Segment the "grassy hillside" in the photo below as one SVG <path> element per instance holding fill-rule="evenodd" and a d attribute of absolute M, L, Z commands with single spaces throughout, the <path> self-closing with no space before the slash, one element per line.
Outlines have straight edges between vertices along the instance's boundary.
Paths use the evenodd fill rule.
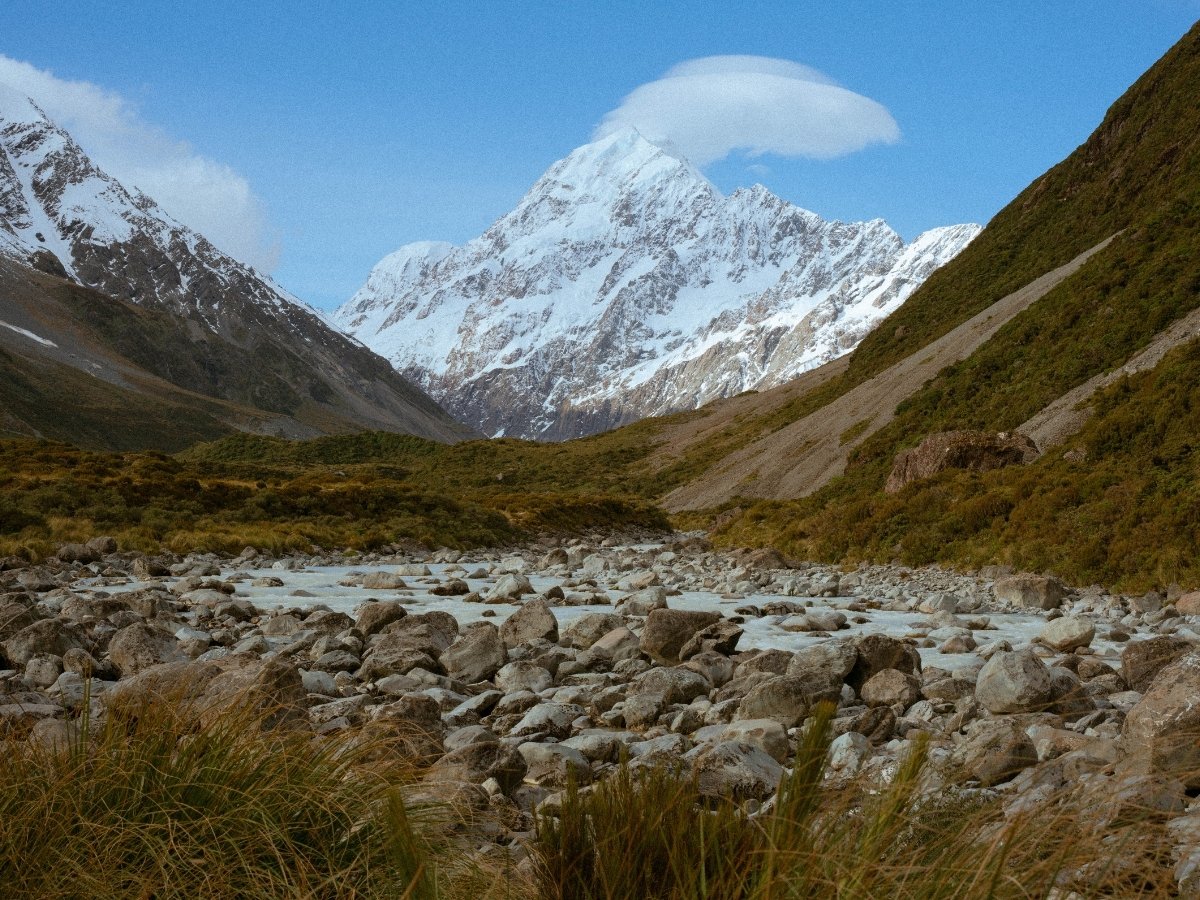
<path fill-rule="evenodd" d="M 927 343 L 1015 288 L 1116 231 L 1121 235 L 1078 272 L 1017 317 L 968 359 L 947 369 L 897 409 L 897 419 L 857 448 L 845 476 L 807 500 L 754 504 L 724 530 L 725 541 L 775 544 L 798 554 L 838 559 L 902 559 L 911 563 L 946 561 L 976 564 L 1004 559 L 1025 568 L 1051 569 L 1076 581 L 1102 581 L 1136 589 L 1173 583 L 1199 585 L 1197 463 L 1190 455 L 1196 427 L 1197 345 L 1179 348 L 1154 370 L 1109 388 L 1095 402 L 1096 416 L 1072 444 L 1088 449 L 1086 461 L 1067 462 L 1059 449 L 1033 465 L 981 475 L 953 471 L 889 497 L 881 489 L 895 454 L 933 432 L 958 429 L 1010 430 L 1078 384 L 1121 365 L 1169 324 L 1200 305 L 1200 110 L 1194 87 L 1200 83 L 1200 32 L 1198 25 L 1118 101 L 1086 144 L 1019 195 L 960 257 L 939 272 L 854 352 L 844 376 L 795 401 L 782 417 L 817 409 L 832 396 Z"/>

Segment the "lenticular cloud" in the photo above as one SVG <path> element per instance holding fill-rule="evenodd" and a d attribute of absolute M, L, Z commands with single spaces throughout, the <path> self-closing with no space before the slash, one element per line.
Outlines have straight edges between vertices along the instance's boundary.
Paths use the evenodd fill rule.
<path fill-rule="evenodd" d="M 638 87 L 624 99 L 619 107 L 606 115 L 593 136 L 597 139 L 623 127 L 634 126 L 648 139 L 671 142 L 696 165 L 707 165 L 740 150 L 752 156 L 769 153 L 783 156 L 828 159 L 848 154 L 874 143 L 894 143 L 900 136 L 899 127 L 884 105 L 841 87 L 817 70 L 786 60 L 752 56 L 714 56 L 687 61 L 673 67 L 663 78 Z"/>

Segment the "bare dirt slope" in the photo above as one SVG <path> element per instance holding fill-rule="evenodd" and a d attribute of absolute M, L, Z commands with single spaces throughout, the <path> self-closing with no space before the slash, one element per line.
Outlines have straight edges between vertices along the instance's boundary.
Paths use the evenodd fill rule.
<path fill-rule="evenodd" d="M 669 493 L 662 503 L 669 511 L 708 509 L 740 496 L 779 499 L 806 496 L 843 472 L 850 451 L 893 418 L 896 406 L 919 389 L 940 370 L 969 356 L 1010 320 L 1052 290 L 1110 242 L 1111 237 L 1000 300 L 957 328 L 817 411 L 741 448 L 697 478 Z M 687 442 L 699 440 L 716 426 L 707 416 L 691 423 L 694 431 L 667 436 L 673 445 L 675 436 Z M 804 389 L 810 389 L 830 374 L 818 369 Z M 762 404 L 764 397 L 745 397 L 746 406 Z M 722 408 L 721 417 L 732 421 L 737 414 Z M 843 442 L 842 437 L 853 429 L 854 437 Z"/>

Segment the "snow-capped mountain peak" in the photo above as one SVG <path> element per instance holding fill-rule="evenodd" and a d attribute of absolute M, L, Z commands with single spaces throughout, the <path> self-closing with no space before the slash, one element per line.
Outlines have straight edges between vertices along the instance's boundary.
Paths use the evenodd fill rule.
<path fill-rule="evenodd" d="M 979 230 L 973 225 L 934 229 L 908 245 L 884 222 L 829 222 L 754 185 L 725 197 L 686 160 L 626 127 L 587 144 L 551 166 L 514 208 L 479 237 L 460 247 L 425 243 L 402 248 L 379 262 L 362 288 L 335 315 L 335 321 L 420 383 L 453 412 L 486 433 L 557 439 L 585 434 L 647 415 L 692 408 L 720 396 L 777 384 L 850 350 L 871 327 L 899 305 L 935 268 L 952 258 Z"/>

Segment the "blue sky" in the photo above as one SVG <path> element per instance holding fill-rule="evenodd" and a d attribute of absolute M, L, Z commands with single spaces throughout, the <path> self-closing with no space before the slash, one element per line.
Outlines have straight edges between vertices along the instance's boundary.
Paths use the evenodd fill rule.
<path fill-rule="evenodd" d="M 1026 184 L 1084 140 L 1116 98 L 1200 17 L 1200 0 L 1151 0 L 969 4 L 921 2 L 748 2 L 717 4 L 641 2 L 238 3 L 163 4 L 70 2 L 0 4 L 0 53 L 70 82 L 89 82 L 120 102 L 119 115 L 163 143 L 165 156 L 182 154 L 210 166 L 200 184 L 215 184 L 212 216 L 235 216 L 253 236 L 231 230 L 228 242 L 259 241 L 257 261 L 297 296 L 328 309 L 349 297 L 379 258 L 409 240 L 466 241 L 510 208 L 548 165 L 585 141 L 626 95 L 686 60 L 715 55 L 749 54 L 800 62 L 887 108 L 900 128 L 900 139 L 828 161 L 735 154 L 704 169 L 723 191 L 760 181 L 783 197 L 830 218 L 885 218 L 907 238 L 935 225 L 987 220 Z M 148 141 L 134 126 L 110 138 L 113 169 L 120 169 L 118 140 Z"/>

